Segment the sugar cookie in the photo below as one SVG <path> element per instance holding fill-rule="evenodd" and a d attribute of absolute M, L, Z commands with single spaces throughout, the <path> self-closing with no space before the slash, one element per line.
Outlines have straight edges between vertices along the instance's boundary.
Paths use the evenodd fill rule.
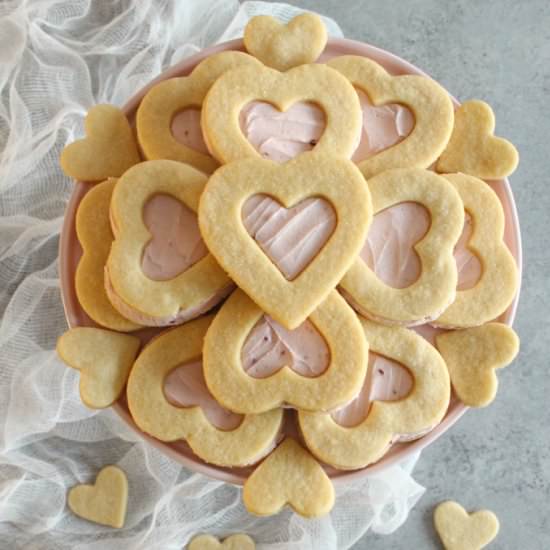
<path fill-rule="evenodd" d="M 85 127 L 86 137 L 68 145 L 63 150 L 60 157 L 61 167 L 66 175 L 81 181 L 101 181 L 111 177 L 121 176 L 128 168 L 140 162 L 140 158 L 132 130 L 124 113 L 113 105 L 104 104 L 92 107 L 85 118 Z"/>
<path fill-rule="evenodd" d="M 206 335 L 203 353 L 205 379 L 210 391 L 223 406 L 233 411 L 245 414 L 263 412 L 285 404 L 301 409 L 314 411 L 321 410 L 326 411 L 342 405 L 354 397 L 360 389 L 366 373 L 368 345 L 357 317 L 341 296 L 334 289 L 322 304 L 311 314 L 310 321 L 324 338 L 330 352 L 330 365 L 321 375 L 314 377 L 303 376 L 286 366 L 266 378 L 256 378 L 247 374 L 243 368 L 241 352 L 246 339 L 263 315 L 262 310 L 240 290 L 236 290 L 222 306 Z"/>
<path fill-rule="evenodd" d="M 506 325 L 498 323 L 489 323 L 482 326 L 458 331 L 447 332 L 436 335 L 436 344 L 447 365 L 453 387 L 460 400 L 466 405 L 474 407 L 484 407 L 491 403 L 495 398 L 498 386 L 498 381 L 495 370 L 506 366 L 512 362 L 519 350 L 519 340 L 513 329 Z"/>
<path fill-rule="evenodd" d="M 453 132 L 449 142 L 438 161 L 436 166 L 437 172 L 460 172 L 484 179 L 501 179 L 513 173 L 518 165 L 519 157 L 517 150 L 508 140 L 494 136 L 495 122 L 494 114 L 490 106 L 483 101 L 471 100 L 462 104 L 456 112 Z"/>
<path fill-rule="evenodd" d="M 402 168 L 428 168 L 442 153 L 450 138 L 453 127 L 454 114 L 452 102 L 447 92 L 438 84 L 427 77 L 415 75 L 392 76 L 382 67 L 375 62 L 365 57 L 349 55 L 335 58 L 329 61 L 328 65 L 341 73 L 358 89 L 366 93 L 375 106 L 393 103 L 404 105 L 412 111 L 415 121 L 414 126 L 410 134 L 399 143 L 360 162 L 359 167 L 365 177 L 369 178 L 387 169 Z"/>
<path fill-rule="evenodd" d="M 193 538 L 193 539 L 187 547 L 187 550 L 255 550 L 256 546 L 252 538 L 245 534 L 240 533 L 232 535 L 226 538 L 221 542 L 215 536 L 204 534 Z"/>
<path fill-rule="evenodd" d="M 300 445 L 293 438 L 286 438 L 271 455 L 260 464 L 244 484 L 243 493 L 243 501 L 248 511 L 256 515 L 267 516 L 277 514 L 286 503 L 297 513 L 305 517 L 318 517 L 326 514 L 332 509 L 334 502 L 334 489 L 332 483 L 319 463 Z"/>
<path fill-rule="evenodd" d="M 78 206 L 76 217 L 76 232 L 83 250 L 83 254 L 78 264 L 75 277 L 75 288 L 79 303 L 89 317 L 99 324 L 109 329 L 122 332 L 137 330 L 140 326 L 124 317 L 113 307 L 106 294 L 104 282 L 104 270 L 113 240 L 113 236 L 110 224 L 109 212 L 112 193 L 117 180 L 112 178 L 96 185 L 88 191 Z"/>
<path fill-rule="evenodd" d="M 251 18 L 245 28 L 243 40 L 247 51 L 268 66 L 283 72 L 296 66 L 315 62 L 324 49 L 327 41 L 327 34 L 325 26 L 322 20 L 318 15 L 311 13 L 304 13 L 295 17 L 285 25 L 279 22 L 274 16 L 258 16 Z"/>
<path fill-rule="evenodd" d="M 153 340 L 142 352 L 133 366 L 128 380 L 127 391 L 128 406 L 134 420 L 141 430 L 162 441 L 175 441 L 179 439 L 185 439 L 195 454 L 207 462 L 226 467 L 242 466 L 254 463 L 271 450 L 280 430 L 283 417 L 282 409 L 276 409 L 257 415 L 246 415 L 237 428 L 229 430 L 219 429 L 208 420 L 200 406 L 186 407 L 177 407 L 168 402 L 164 393 L 164 379 L 175 369 L 195 361 L 201 356 L 204 336 L 213 318 L 208 316 L 201 318 L 165 332 Z"/>
<path fill-rule="evenodd" d="M 111 465 L 103 468 L 99 472 L 93 485 L 76 485 L 69 490 L 67 501 L 69 507 L 73 513 L 80 517 L 92 522 L 117 528 L 123 528 L 125 520 L 128 496 L 128 484 L 125 472 L 116 466 Z"/>
<path fill-rule="evenodd" d="M 387 402 L 375 401 L 372 405 L 367 417 L 355 427 L 343 427 L 336 422 L 330 414 L 299 411 L 299 424 L 307 447 L 318 459 L 340 469 L 358 469 L 374 462 L 382 457 L 392 443 L 409 434 L 418 434 L 438 424 L 446 413 L 450 398 L 450 380 L 444 361 L 435 348 L 414 332 L 402 327 L 388 327 L 361 318 L 364 335 L 368 341 L 370 350 L 403 364 L 414 379 L 414 384 L 409 394 L 401 400 Z"/>
<path fill-rule="evenodd" d="M 80 371 L 80 393 L 83 403 L 89 407 L 97 409 L 109 407 L 118 399 L 124 388 L 131 367 L 140 346 L 140 340 L 136 337 L 101 329 L 86 327 L 76 327 L 65 332 L 58 340 L 56 350 L 60 357 L 67 365 Z"/>
<path fill-rule="evenodd" d="M 498 519 L 494 513 L 488 510 L 483 510 L 468 514 L 460 504 L 448 500 L 438 505 L 434 512 L 434 524 L 445 550 L 480 550 L 489 544 L 498 534 L 500 525 Z"/>
<path fill-rule="evenodd" d="M 325 65 L 300 65 L 283 73 L 267 67 L 249 66 L 240 67 L 227 72 L 218 79 L 209 91 L 203 104 L 201 123 L 208 147 L 213 155 L 223 164 L 248 157 L 260 157 L 259 153 L 243 134 L 240 125 L 240 113 L 250 102 L 257 101 L 267 102 L 284 112 L 297 102 L 312 102 L 325 112 L 326 128 L 314 148 L 315 152 L 342 157 L 351 157 L 356 147 L 361 132 L 362 116 L 359 100 L 353 87 L 346 78 L 335 70 Z"/>
<path fill-rule="evenodd" d="M 505 219 L 501 203 L 495 192 L 484 182 L 474 177 L 463 174 L 454 174 L 443 176 L 454 185 L 460 195 L 467 213 L 471 216 L 473 231 L 467 245 L 479 259 L 482 265 L 481 276 L 473 287 L 463 290 L 458 290 L 454 301 L 434 323 L 438 326 L 452 328 L 463 328 L 481 325 L 496 318 L 506 310 L 516 295 L 519 283 L 518 268 L 512 255 L 503 240 Z"/>
<path fill-rule="evenodd" d="M 386 171 L 368 181 L 373 203 L 374 214 L 399 203 L 410 201 L 418 203 L 427 209 L 431 217 L 431 225 L 425 236 L 414 247 L 420 259 L 421 271 L 419 278 L 407 288 L 392 288 L 380 280 L 361 258 L 357 259 L 340 284 L 351 304 L 362 314 L 379 322 L 412 326 L 439 317 L 455 298 L 457 282 L 457 269 L 453 254 L 453 248 L 461 233 L 464 221 L 464 208 L 459 194 L 448 180 L 429 171 L 418 169 L 398 169 Z"/>
<path fill-rule="evenodd" d="M 105 276 L 107 293 L 111 302 L 123 315 L 144 325 L 159 326 L 181 323 L 193 318 L 210 309 L 225 297 L 232 287 L 230 280 L 211 255 L 207 255 L 180 273 L 166 280 L 154 280 L 145 274 L 142 263 L 145 249 L 151 241 L 152 233 L 144 224 L 143 211 L 148 201 L 164 194 L 180 202 L 192 213 L 197 211 L 199 199 L 207 179 L 205 175 L 185 164 L 169 160 L 146 161 L 127 171 L 118 181 L 111 200 L 111 220 L 115 236 L 107 262 Z"/>
<path fill-rule="evenodd" d="M 191 108 L 200 108 L 207 93 L 214 82 L 226 71 L 239 66 L 262 66 L 255 58 L 242 52 L 224 51 L 207 58 L 198 65 L 189 76 L 163 80 L 151 88 L 140 103 L 136 116 L 137 137 L 147 160 L 168 159 L 187 163 L 206 173 L 212 173 L 218 166 L 218 162 L 209 155 L 187 146 L 176 139 L 171 130 L 172 121 L 178 113 Z"/>
<path fill-rule="evenodd" d="M 210 251 L 240 287 L 267 313 L 288 329 L 293 329 L 300 325 L 334 287 L 355 260 L 364 241 L 372 215 L 371 199 L 368 188 L 358 169 L 349 160 L 308 152 L 282 165 L 260 159 L 244 159 L 222 167 L 210 178 L 200 201 L 199 212 L 199 223 L 202 235 Z M 242 221 L 242 209 L 248 198 L 259 194 L 270 195 L 285 207 L 291 207 L 310 197 L 321 197 L 330 203 L 336 214 L 338 222 L 334 231 L 319 253 L 295 279 L 289 282 L 248 233 Z"/>

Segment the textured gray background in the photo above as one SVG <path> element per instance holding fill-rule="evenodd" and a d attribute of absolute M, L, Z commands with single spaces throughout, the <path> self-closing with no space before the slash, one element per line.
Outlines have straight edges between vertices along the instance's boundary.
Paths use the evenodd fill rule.
<path fill-rule="evenodd" d="M 461 100 L 479 98 L 491 104 L 496 114 L 497 133 L 512 140 L 520 152 L 521 164 L 511 180 L 520 215 L 524 255 L 524 270 L 520 306 L 516 326 L 521 338 L 521 352 L 518 360 L 500 375 L 501 386 L 496 400 L 488 409 L 469 412 L 454 428 L 424 452 L 414 475 L 428 490 L 403 527 L 388 537 L 368 536 L 356 544 L 355 549 L 429 550 L 439 548 L 431 521 L 433 507 L 443 499 L 455 499 L 470 508 L 488 507 L 497 514 L 501 522 L 501 533 L 490 548 L 506 550 L 550 550 L 550 255 L 548 242 L 550 202 L 549 176 L 550 148 L 550 117 L 545 104 L 550 98 L 550 0 L 353 0 L 289 0 L 294 4 L 326 14 L 338 21 L 347 37 L 370 43 L 393 52 L 425 70 Z"/>

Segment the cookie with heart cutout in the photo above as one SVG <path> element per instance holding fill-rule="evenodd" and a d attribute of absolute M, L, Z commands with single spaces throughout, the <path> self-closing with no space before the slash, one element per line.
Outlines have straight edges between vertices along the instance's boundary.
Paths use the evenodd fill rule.
<path fill-rule="evenodd" d="M 413 331 L 400 327 L 388 327 L 361 318 L 363 336 L 368 342 L 370 351 L 401 364 L 410 374 L 413 380 L 408 393 L 400 399 L 392 401 L 374 401 L 354 425 L 341 425 L 334 417 L 340 413 L 327 413 L 299 411 L 299 426 L 307 447 L 318 459 L 339 469 L 350 470 L 364 467 L 380 459 L 395 441 L 418 438 L 435 427 L 443 418 L 449 405 L 451 389 L 449 375 L 444 360 L 434 347 Z M 347 407 L 354 407 L 353 402 Z"/>
<path fill-rule="evenodd" d="M 382 106 L 386 104 L 395 104 L 408 108 L 414 117 L 413 129 L 400 142 L 365 159 L 360 159 L 358 165 L 364 176 L 369 178 L 388 169 L 405 168 L 427 168 L 437 160 L 449 141 L 453 127 L 454 115 L 453 105 L 449 95 L 439 84 L 427 77 L 415 75 L 392 76 L 382 67 L 372 60 L 364 57 L 350 55 L 331 59 L 327 65 L 338 71 L 350 81 L 358 91 L 365 93 L 373 106 Z"/>
<path fill-rule="evenodd" d="M 187 550 L 255 550 L 256 546 L 254 540 L 249 536 L 243 533 L 231 535 L 221 541 L 212 535 L 204 534 L 194 537 L 187 547 Z"/>
<path fill-rule="evenodd" d="M 456 112 L 453 131 L 450 140 L 438 161 L 436 167 L 437 171 L 441 173 L 451 173 L 458 172 L 484 179 L 501 179 L 513 173 L 517 167 L 519 160 L 519 156 L 515 147 L 508 141 L 502 138 L 494 136 L 495 122 L 494 114 L 491 108 L 487 103 L 477 100 L 471 100 L 462 104 Z"/>
<path fill-rule="evenodd" d="M 153 326 L 177 325 L 196 317 L 215 306 L 232 290 L 233 284 L 205 247 L 198 228 L 196 216 L 199 200 L 207 179 L 205 175 L 186 164 L 168 160 L 146 161 L 128 170 L 117 182 L 111 199 L 111 222 L 115 239 L 112 244 L 105 270 L 105 286 L 110 302 L 124 317 L 142 325 Z"/>
<path fill-rule="evenodd" d="M 78 206 L 76 217 L 76 232 L 83 251 L 76 270 L 75 279 L 75 288 L 79 303 L 89 317 L 103 327 L 120 332 L 127 332 L 139 329 L 140 325 L 125 318 L 114 308 L 107 296 L 104 283 L 104 271 L 113 239 L 109 214 L 111 198 L 117 179 L 112 178 L 96 185 L 88 191 Z"/>
<path fill-rule="evenodd" d="M 199 213 L 199 226 L 205 242 L 212 254 L 237 284 L 268 314 L 288 329 L 294 329 L 303 322 L 331 291 L 355 260 L 364 241 L 371 218 L 371 202 L 369 190 L 358 169 L 348 160 L 309 151 L 282 165 L 265 160 L 253 158 L 237 161 L 222 167 L 210 178 L 200 200 Z M 258 195 L 268 195 L 287 208 L 299 207 L 307 199 L 323 199 L 334 212 L 337 221 L 331 234 L 323 230 L 324 244 L 315 239 L 322 247 L 313 256 L 308 252 L 309 263 L 290 281 L 269 256 L 270 250 L 257 241 L 247 230 L 247 200 Z"/>
<path fill-rule="evenodd" d="M 292 332 L 274 324 L 271 318 L 266 331 L 264 313 L 242 290 L 236 290 L 217 313 L 206 335 L 203 353 L 205 379 L 209 389 L 219 403 L 230 410 L 244 414 L 262 413 L 283 405 L 311 411 L 327 411 L 342 405 L 352 399 L 360 389 L 366 372 L 368 345 L 356 315 L 341 296 L 334 289 L 310 316 L 307 323 Z M 277 334 L 269 334 L 274 329 Z"/>
<path fill-rule="evenodd" d="M 249 53 L 257 58 L 266 65 L 280 71 L 285 71 L 297 66 L 315 62 L 323 51 L 327 41 L 327 33 L 324 23 L 318 15 L 311 13 L 304 13 L 295 17 L 286 24 L 279 22 L 275 17 L 262 15 L 251 18 L 245 28 L 243 38 L 245 47 Z"/>
<path fill-rule="evenodd" d="M 258 158 L 260 154 L 244 134 L 241 125 L 241 113 L 251 102 L 266 102 L 283 112 L 300 102 L 312 103 L 324 112 L 325 129 L 312 150 L 316 152 L 340 157 L 351 157 L 359 141 L 362 124 L 362 118 L 359 100 L 351 83 L 336 70 L 321 64 L 309 64 L 296 67 L 282 73 L 264 66 L 243 66 L 224 73 L 210 89 L 203 104 L 201 124 L 206 142 L 211 153 L 222 164 L 249 157 Z"/>
<path fill-rule="evenodd" d="M 498 196 L 485 182 L 474 177 L 463 174 L 452 174 L 443 176 L 456 188 L 463 202 L 465 211 L 471 219 L 472 231 L 466 246 L 478 259 L 481 265 L 480 276 L 470 288 L 457 289 L 456 297 L 452 304 L 434 321 L 434 325 L 446 328 L 464 328 L 481 325 L 495 319 L 507 309 L 516 295 L 519 284 L 518 268 L 510 251 L 503 240 L 505 219 L 503 209 Z"/>
<path fill-rule="evenodd" d="M 461 401 L 468 406 L 477 407 L 484 407 L 490 404 L 495 398 L 498 387 L 498 381 L 495 370 L 505 367 L 513 361 L 519 350 L 519 340 L 512 327 L 499 323 L 489 323 L 482 326 L 462 330 L 445 332 L 435 336 L 436 345 L 447 365 L 454 390 Z"/>
<path fill-rule="evenodd" d="M 243 488 L 243 502 L 250 513 L 261 516 L 268 516 L 276 514 L 287 504 L 297 513 L 308 518 L 322 516 L 330 512 L 334 504 L 335 495 L 333 484 L 319 463 L 301 445 L 291 438 L 286 438 L 256 469 L 246 481 Z"/>
<path fill-rule="evenodd" d="M 241 66 L 262 66 L 255 58 L 242 52 L 226 51 L 211 56 L 198 64 L 189 76 L 168 79 L 155 84 L 147 93 L 139 105 L 136 115 L 136 124 L 138 141 L 147 160 L 167 159 L 187 163 L 206 173 L 211 173 L 219 166 L 218 162 L 210 156 L 203 139 L 200 124 L 200 110 L 207 92 L 215 81 L 226 71 Z"/>
<path fill-rule="evenodd" d="M 84 121 L 86 137 L 68 145 L 63 150 L 60 157 L 60 164 L 65 174 L 77 180 L 84 181 L 103 181 L 110 177 L 119 177 L 129 168 L 141 161 L 138 150 L 131 127 L 124 113 L 114 105 L 102 104 L 91 108 Z"/>
<path fill-rule="evenodd" d="M 489 544 L 498 534 L 500 526 L 498 519 L 494 513 L 488 510 L 481 510 L 470 514 L 458 503 L 451 501 L 446 501 L 438 505 L 433 513 L 434 525 L 443 545 L 446 550 L 480 550 Z"/>
<path fill-rule="evenodd" d="M 58 339 L 56 350 L 61 359 L 69 366 L 80 371 L 80 393 L 83 403 L 91 408 L 97 409 L 109 407 L 119 398 L 123 391 L 131 367 L 140 347 L 140 340 L 136 337 L 96 328 L 86 327 L 77 327 L 67 331 Z"/>
<path fill-rule="evenodd" d="M 105 467 L 100 470 L 93 485 L 84 484 L 75 486 L 70 489 L 67 499 L 68 506 L 75 515 L 92 522 L 116 528 L 123 528 L 125 519 L 128 497 L 128 483 L 125 472 L 116 466 L 111 465 Z"/>
<path fill-rule="evenodd" d="M 406 202 L 413 202 L 425 207 L 430 216 L 430 225 L 427 233 L 414 247 L 420 262 L 420 274 L 417 280 L 405 288 L 393 288 L 380 279 L 361 257 L 357 259 L 340 282 L 340 286 L 347 299 L 359 313 L 381 323 L 412 326 L 438 318 L 455 299 L 457 283 L 457 268 L 453 253 L 454 247 L 461 233 L 464 222 L 464 208 L 459 193 L 448 180 L 430 171 L 418 169 L 397 169 L 386 171 L 369 180 L 368 184 L 373 203 L 373 210 L 375 215 L 394 205 Z"/>
<path fill-rule="evenodd" d="M 256 462 L 272 450 L 280 433 L 283 417 L 282 409 L 274 409 L 262 414 L 233 415 L 218 405 L 197 376 L 201 372 L 196 367 L 202 356 L 205 334 L 213 318 L 206 316 L 162 333 L 148 344 L 137 359 L 131 371 L 127 386 L 127 401 L 133 420 L 142 431 L 162 441 L 173 441 L 185 439 L 195 454 L 208 463 L 229 467 L 244 466 Z M 179 382 L 170 377 L 179 377 Z"/>

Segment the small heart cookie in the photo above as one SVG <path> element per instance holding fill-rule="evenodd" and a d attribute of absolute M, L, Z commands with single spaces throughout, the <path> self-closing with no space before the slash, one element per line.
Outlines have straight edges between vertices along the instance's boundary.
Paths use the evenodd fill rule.
<path fill-rule="evenodd" d="M 76 217 L 76 232 L 83 250 L 83 254 L 78 264 L 75 277 L 75 288 L 79 303 L 86 313 L 98 324 L 115 331 L 125 332 L 137 330 L 141 326 L 122 316 L 112 305 L 107 296 L 104 284 L 104 270 L 114 237 L 111 229 L 109 211 L 112 194 L 117 180 L 112 178 L 96 185 L 88 191 L 78 206 Z"/>
<path fill-rule="evenodd" d="M 318 517 L 326 514 L 332 509 L 334 502 L 334 488 L 329 478 L 319 463 L 302 447 L 293 438 L 286 438 L 282 444 L 261 463 L 246 481 L 243 488 L 243 499 L 245 506 L 250 513 L 262 516 L 276 515 L 287 503 L 297 513 L 305 517 Z"/>
<path fill-rule="evenodd" d="M 60 162 L 63 171 L 69 176 L 81 181 L 101 181 L 111 177 L 119 177 L 130 167 L 140 162 L 140 158 L 132 130 L 124 113 L 113 105 L 104 104 L 92 107 L 85 118 L 85 129 L 86 137 L 66 146 L 61 153 Z"/>
<path fill-rule="evenodd" d="M 218 162 L 209 155 L 185 145 L 175 137 L 172 131 L 172 124 L 175 117 L 184 110 L 192 108 L 200 108 L 207 93 L 214 82 L 225 72 L 236 67 L 246 65 L 262 66 L 255 58 L 242 52 L 226 51 L 208 57 L 197 66 L 189 76 L 167 79 L 153 86 L 147 93 L 139 105 L 136 115 L 137 138 L 147 160 L 168 159 L 187 163 L 206 173 L 211 173 L 219 166 Z"/>
<path fill-rule="evenodd" d="M 245 371 L 242 352 L 247 339 L 263 315 L 263 311 L 241 290 L 236 290 L 220 309 L 206 335 L 203 352 L 205 377 L 210 393 L 227 409 L 244 414 L 256 414 L 271 410 L 284 404 L 310 411 L 327 411 L 342 405 L 352 399 L 360 389 L 366 373 L 368 346 L 357 317 L 337 291 L 333 290 L 311 315 L 310 320 L 325 341 L 330 353 L 329 366 L 318 376 L 304 376 L 289 367 L 291 358 L 285 353 L 286 364 L 271 375 L 260 378 L 252 377 Z"/>
<path fill-rule="evenodd" d="M 339 469 L 358 469 L 374 462 L 383 456 L 391 444 L 397 441 L 414 439 L 438 424 L 446 413 L 450 398 L 450 384 L 449 375 L 442 357 L 433 346 L 413 331 L 400 327 L 388 327 L 360 318 L 365 338 L 369 345 L 369 350 L 401 364 L 413 378 L 412 388 L 405 397 L 394 401 L 374 401 L 366 417 L 358 424 L 352 427 L 340 425 L 330 413 L 311 413 L 299 410 L 299 425 L 308 449 L 320 460 Z"/>
<path fill-rule="evenodd" d="M 506 366 L 512 362 L 519 350 L 519 339 L 511 327 L 498 323 L 489 323 L 482 326 L 458 331 L 447 332 L 436 335 L 436 345 L 447 365 L 453 387 L 460 400 L 465 404 L 472 407 L 485 407 L 494 400 L 498 387 L 498 381 L 495 370 Z"/>
<path fill-rule="evenodd" d="M 405 168 L 428 168 L 441 154 L 448 142 L 452 132 L 454 116 L 453 105 L 449 95 L 440 85 L 427 77 L 415 75 L 392 76 L 382 67 L 368 58 L 349 55 L 329 60 L 328 65 L 342 73 L 358 89 L 364 92 L 375 106 L 381 106 L 387 104 L 400 104 L 410 109 L 415 117 L 414 126 L 410 134 L 397 144 L 359 162 L 358 166 L 367 179 L 388 169 Z"/>
<path fill-rule="evenodd" d="M 460 504 L 452 501 L 447 501 L 438 505 L 434 512 L 434 522 L 435 528 L 446 550 L 480 550 L 486 546 L 497 536 L 499 529 L 499 521 L 495 514 L 487 509 L 468 514 Z"/>
<path fill-rule="evenodd" d="M 193 236 L 201 240 L 197 228 L 195 215 L 207 178 L 204 174 L 186 164 L 168 160 L 145 161 L 127 171 L 117 182 L 111 199 L 111 221 L 115 238 L 112 244 L 105 271 L 105 287 L 110 301 L 123 316 L 147 326 L 162 326 L 179 324 L 196 317 L 212 308 L 233 289 L 232 282 L 213 257 L 204 249 L 205 255 L 193 263 L 177 274 L 154 279 L 144 272 L 144 260 L 151 259 L 153 264 L 157 261 L 152 257 L 150 246 L 158 240 L 162 248 L 167 243 L 167 262 L 172 261 L 179 242 L 188 236 L 172 231 L 170 223 L 167 237 L 156 239 L 153 231 L 145 224 L 144 215 L 151 200 L 158 200 L 159 196 L 172 202 L 180 203 L 194 223 Z M 173 216 L 164 214 L 169 222 Z M 152 266 L 157 271 L 164 266 Z M 161 210 L 160 217 L 162 222 L 163 215 Z"/>
<path fill-rule="evenodd" d="M 133 419 L 142 431 L 162 441 L 173 441 L 185 439 L 195 454 L 209 463 L 227 467 L 245 466 L 256 462 L 272 449 L 281 428 L 283 413 L 281 409 L 275 408 L 264 413 L 247 415 L 233 428 L 219 428 L 211 422 L 200 405 L 186 406 L 177 406 L 169 402 L 165 394 L 165 380 L 176 369 L 192 365 L 201 357 L 205 334 L 213 318 L 206 316 L 162 333 L 146 346 L 134 364 L 128 380 L 127 391 L 128 406 Z"/>
<path fill-rule="evenodd" d="M 490 106 L 482 101 L 472 100 L 463 103 L 455 113 L 454 128 L 449 142 L 438 161 L 436 167 L 437 171 L 441 173 L 459 172 L 485 179 L 501 179 L 513 173 L 518 165 L 519 157 L 516 148 L 507 140 L 494 136 L 495 122 L 494 114 Z"/>
<path fill-rule="evenodd" d="M 255 550 L 256 546 L 252 538 L 245 534 L 238 534 L 232 535 L 226 538 L 221 542 L 215 536 L 203 534 L 194 538 L 187 547 L 187 550 Z"/>
<path fill-rule="evenodd" d="M 351 83 L 339 72 L 324 64 L 300 65 L 283 73 L 264 66 L 241 66 L 225 73 L 213 84 L 204 101 L 201 117 L 201 125 L 209 150 L 222 164 L 249 157 L 260 158 L 260 154 L 244 134 L 241 127 L 241 112 L 252 102 L 266 102 L 283 112 L 300 102 L 312 103 L 324 112 L 326 124 L 324 131 L 313 149 L 317 153 L 350 158 L 359 142 L 362 125 L 362 114 L 359 99 Z"/>
<path fill-rule="evenodd" d="M 58 340 L 56 350 L 60 357 L 67 365 L 80 371 L 80 393 L 83 403 L 91 408 L 97 409 L 109 407 L 118 399 L 124 388 L 131 367 L 140 347 L 140 340 L 136 337 L 101 329 L 86 327 L 77 327 L 67 331 Z"/>
<path fill-rule="evenodd" d="M 281 71 L 285 71 L 299 65 L 315 62 L 324 49 L 327 41 L 327 34 L 325 26 L 321 18 L 313 13 L 304 13 L 295 17 L 285 25 L 272 16 L 258 16 L 251 18 L 245 28 L 243 40 L 247 51 L 268 66 Z"/>
<path fill-rule="evenodd" d="M 421 271 L 418 279 L 405 288 L 394 288 L 381 280 L 362 258 L 357 258 L 340 283 L 346 297 L 353 307 L 363 315 L 381 323 L 412 326 L 436 319 L 453 301 L 456 295 L 457 271 L 453 250 L 462 230 L 464 222 L 464 207 L 459 194 L 448 180 L 430 171 L 419 169 L 397 169 L 384 171 L 368 181 L 373 203 L 374 215 L 398 203 L 411 202 L 417 203 L 426 208 L 430 215 L 431 221 L 428 231 L 424 237 L 413 246 L 421 263 Z"/>
<path fill-rule="evenodd" d="M 497 318 L 506 310 L 515 297 L 519 284 L 518 268 L 512 254 L 503 241 L 505 222 L 504 212 L 498 196 L 485 182 L 474 177 L 463 174 L 453 174 L 444 176 L 456 188 L 463 202 L 465 211 L 469 214 L 473 223 L 473 231 L 466 246 L 478 257 L 482 266 L 480 279 L 470 288 L 457 291 L 455 300 L 433 324 L 445 328 L 463 328 L 478 326 Z"/>
<path fill-rule="evenodd" d="M 200 199 L 199 212 L 199 223 L 202 235 L 210 251 L 238 285 L 267 313 L 286 328 L 293 329 L 300 325 L 337 284 L 356 258 L 366 237 L 366 233 L 371 220 L 370 193 L 363 177 L 351 161 L 309 151 L 282 165 L 258 158 L 245 159 L 223 166 L 210 178 Z M 338 222 L 329 239 L 317 255 L 295 279 L 288 281 L 246 230 L 241 215 L 246 200 L 257 194 L 269 195 L 288 209 L 307 198 L 323 197 L 335 211 Z"/>
<path fill-rule="evenodd" d="M 99 472 L 93 485 L 82 484 L 72 487 L 68 494 L 68 505 L 72 512 L 78 516 L 92 522 L 117 528 L 123 528 L 126 513 L 128 494 L 128 483 L 124 471 L 117 467 L 111 465 L 105 467 Z"/>

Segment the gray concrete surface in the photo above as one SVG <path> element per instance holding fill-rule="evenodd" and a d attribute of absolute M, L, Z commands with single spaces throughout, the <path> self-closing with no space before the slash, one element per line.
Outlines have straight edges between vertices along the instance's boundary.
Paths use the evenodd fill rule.
<path fill-rule="evenodd" d="M 370 43 L 395 53 L 424 69 L 460 99 L 480 98 L 491 104 L 496 112 L 497 133 L 512 140 L 520 150 L 521 164 L 511 180 L 519 211 L 523 239 L 524 269 L 521 299 L 516 325 L 521 338 L 521 353 L 514 365 L 500 374 L 501 386 L 496 400 L 488 409 L 469 412 L 454 428 L 424 452 L 415 472 L 417 480 L 427 487 L 427 492 L 402 528 L 390 537 L 368 535 L 356 544 L 353 550 L 428 550 L 439 548 L 431 521 L 433 507 L 443 499 L 455 499 L 470 508 L 488 507 L 501 519 L 501 533 L 490 548 L 502 550 L 550 550 L 550 358 L 550 251 L 548 237 L 550 226 L 550 115 L 545 111 L 550 95 L 550 0 L 354 0 L 292 0 L 293 4 L 324 13 L 338 21 L 347 37 Z"/>

